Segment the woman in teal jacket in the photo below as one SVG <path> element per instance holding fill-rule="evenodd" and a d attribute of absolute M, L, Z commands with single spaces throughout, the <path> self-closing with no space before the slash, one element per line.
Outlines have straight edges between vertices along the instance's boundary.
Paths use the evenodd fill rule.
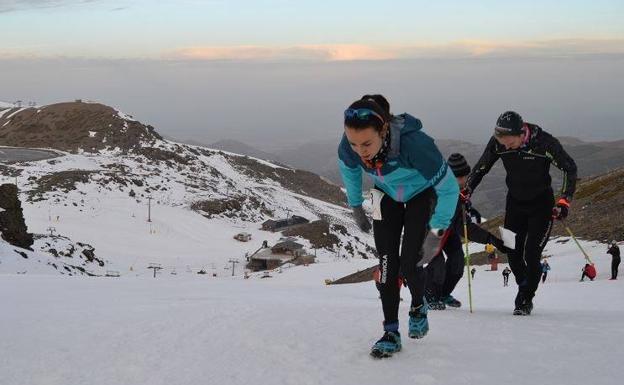
<path fill-rule="evenodd" d="M 375 243 L 380 262 L 377 285 L 380 292 L 384 317 L 384 335 L 373 347 L 371 354 L 377 357 L 387 357 L 401 349 L 398 315 L 400 286 L 398 285 L 399 273 L 406 279 L 412 297 L 408 323 L 409 338 L 422 338 L 428 333 L 427 306 L 423 299 L 425 279 L 423 267 L 423 244 L 441 237 L 450 224 L 456 207 L 459 190 L 457 182 L 433 140 L 423 132 L 420 120 L 408 114 L 392 115 L 388 101 L 381 95 L 366 95 L 359 100 L 351 104 L 344 114 L 344 134 L 338 149 L 339 166 L 347 193 L 347 198 L 359 227 L 364 231 L 370 230 L 371 225 L 362 207 L 362 172 L 368 174 L 376 186 L 371 193 L 373 200 L 373 226 Z"/>

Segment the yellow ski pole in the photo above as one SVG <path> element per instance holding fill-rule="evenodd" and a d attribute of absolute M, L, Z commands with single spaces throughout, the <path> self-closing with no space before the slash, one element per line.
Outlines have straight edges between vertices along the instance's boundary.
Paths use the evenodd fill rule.
<path fill-rule="evenodd" d="M 593 262 L 589 256 L 582 247 L 574 235 L 571 230 L 563 220 L 561 220 L 564 227 L 568 233 L 582 252 L 587 262 L 588 262 L 593 265 Z"/>
<path fill-rule="evenodd" d="M 468 242 L 468 233 L 466 219 L 466 209 L 464 204 L 462 204 L 462 219 L 464 232 L 465 250 L 465 259 L 468 282 L 469 301 L 469 305 L 470 313 L 473 313 L 473 309 L 472 292 L 471 283 L 470 260 L 470 256 Z"/>

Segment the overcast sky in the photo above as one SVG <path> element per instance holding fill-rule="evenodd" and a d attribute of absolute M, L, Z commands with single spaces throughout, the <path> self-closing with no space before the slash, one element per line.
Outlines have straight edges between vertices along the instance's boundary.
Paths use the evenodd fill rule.
<path fill-rule="evenodd" d="M 407 111 L 423 119 L 426 130 L 436 137 L 485 142 L 498 114 L 506 109 L 517 109 L 525 118 L 554 133 L 595 140 L 624 138 L 624 1 L 561 2 L 439 1 L 340 1 L 236 0 L 195 1 L 55 0 L 0 1 L 0 101 L 33 100 L 44 104 L 79 98 L 96 100 L 119 108 L 171 136 L 211 142 L 228 137 L 269 149 L 339 136 L 343 109 L 363 93 L 380 92 L 389 97 L 394 113 Z"/>

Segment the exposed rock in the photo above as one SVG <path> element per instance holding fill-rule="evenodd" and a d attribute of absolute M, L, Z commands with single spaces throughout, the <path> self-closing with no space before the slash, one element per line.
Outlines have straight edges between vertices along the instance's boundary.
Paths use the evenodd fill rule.
<path fill-rule="evenodd" d="M 304 224 L 292 226 L 282 232 L 286 236 L 299 236 L 310 241 L 313 248 L 322 248 L 333 249 L 340 241 L 338 237 L 335 234 L 331 233 L 329 223 L 323 220 L 316 221 Z"/>
<path fill-rule="evenodd" d="M 27 232 L 27 226 L 26 226 L 20 201 L 18 197 L 18 191 L 16 185 L 12 184 L 4 184 L 0 186 L 0 207 L 3 211 L 0 211 L 0 231 L 4 240 L 15 246 L 28 249 L 33 245 L 33 235 Z"/>

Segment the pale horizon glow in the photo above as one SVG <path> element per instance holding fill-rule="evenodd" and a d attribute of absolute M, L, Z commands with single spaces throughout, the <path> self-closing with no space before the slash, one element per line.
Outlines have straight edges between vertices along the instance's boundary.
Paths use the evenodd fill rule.
<path fill-rule="evenodd" d="M 326 1 L 252 0 L 166 0 L 158 2 L 143 0 L 0 0 L 0 58 L 72 58 L 231 60 L 312 60 L 329 61 L 406 59 L 426 57 L 517 56 L 551 56 L 593 54 L 623 54 L 624 48 L 624 2 L 615 0 L 567 1 L 564 7 L 556 0 L 526 1 L 518 4 L 489 0 L 471 2 L 451 0 L 437 2 L 396 0 L 381 4 L 370 0 L 330 2 Z"/>
<path fill-rule="evenodd" d="M 511 108 L 555 134 L 590 140 L 622 140 L 624 111 L 624 0 L 565 1 L 529 0 L 521 2 L 446 0 L 391 0 L 382 3 L 369 0 L 159 0 L 0 0 L 0 101 L 27 100 L 47 104 L 76 99 L 95 100 L 118 107 L 172 137 L 210 142 L 231 138 L 269 149 L 313 141 L 333 140 L 340 134 L 342 110 L 356 98 L 372 92 L 388 96 L 394 112 L 408 112 L 422 119 L 427 132 L 436 137 L 480 142 L 488 139 L 494 119 L 503 111 Z"/>

